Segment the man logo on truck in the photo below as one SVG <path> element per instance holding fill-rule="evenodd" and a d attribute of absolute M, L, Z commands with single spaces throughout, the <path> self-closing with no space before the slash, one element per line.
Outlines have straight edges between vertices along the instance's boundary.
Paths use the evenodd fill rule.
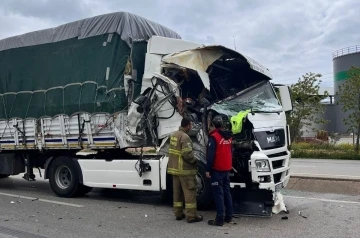
<path fill-rule="evenodd" d="M 270 143 L 276 143 L 280 141 L 280 137 L 278 136 L 270 136 L 268 138 L 267 136 L 267 141 L 268 145 Z"/>

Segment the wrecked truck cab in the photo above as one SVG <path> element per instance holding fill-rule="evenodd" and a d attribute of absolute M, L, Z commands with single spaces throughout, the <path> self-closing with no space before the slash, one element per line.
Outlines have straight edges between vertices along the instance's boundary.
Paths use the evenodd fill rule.
<path fill-rule="evenodd" d="M 161 62 L 160 72 L 154 73 L 151 79 L 152 90 L 146 94 L 147 102 L 143 114 L 143 118 L 138 120 L 138 124 L 133 124 L 134 128 L 141 128 L 152 137 L 154 145 L 162 147 L 161 151 L 166 155 L 167 139 L 170 134 L 178 129 L 179 123 L 182 117 L 192 118 L 193 124 L 193 130 L 189 133 L 199 154 L 198 158 L 200 167 L 206 166 L 206 149 L 208 134 L 211 129 L 211 119 L 218 114 L 224 115 L 228 120 L 229 130 L 233 131 L 233 168 L 231 172 L 231 184 L 234 202 L 234 213 L 253 215 L 269 216 L 276 201 L 279 190 L 287 185 L 289 177 L 289 165 L 290 153 L 288 149 L 288 134 L 285 112 L 271 81 L 272 77 L 270 71 L 254 60 L 239 53 L 221 46 L 205 46 L 160 56 Z M 200 199 L 211 199 L 211 191 L 204 189 L 204 182 L 209 183 L 202 174 L 198 174 L 197 179 L 200 192 L 208 193 L 198 195 L 198 204 L 209 204 L 209 202 Z M 280 100 L 291 100 L 285 96 Z M 164 127 L 170 133 L 164 133 Z M 133 102 L 131 107 L 137 103 Z M 168 113 L 164 116 L 166 109 Z"/>

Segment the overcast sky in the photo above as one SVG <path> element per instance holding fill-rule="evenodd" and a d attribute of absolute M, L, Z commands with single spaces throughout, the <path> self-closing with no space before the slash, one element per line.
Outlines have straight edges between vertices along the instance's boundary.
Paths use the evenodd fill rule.
<path fill-rule="evenodd" d="M 221 44 L 234 49 L 234 36 L 237 50 L 257 60 L 270 69 L 276 82 L 287 83 L 293 83 L 302 75 L 310 71 L 323 74 L 323 86 L 332 86 L 332 52 L 338 49 L 354 45 L 360 45 L 360 0 L 314 0 L 310 1 L 298 0 L 281 1 L 277 0 L 0 0 L 0 39 L 31 31 L 38 30 L 97 15 L 119 11 L 131 12 L 169 27 L 181 35 L 183 39 L 200 42 L 206 44 Z"/>

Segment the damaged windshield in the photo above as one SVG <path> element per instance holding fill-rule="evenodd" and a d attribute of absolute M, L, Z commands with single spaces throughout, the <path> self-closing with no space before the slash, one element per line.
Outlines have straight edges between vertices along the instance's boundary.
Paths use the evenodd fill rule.
<path fill-rule="evenodd" d="M 217 111 L 217 112 L 225 114 L 230 116 L 235 115 L 241 111 L 250 110 L 257 112 L 277 112 L 282 111 L 282 106 L 281 106 L 269 81 L 265 80 L 255 85 L 240 92 L 235 96 L 222 102 L 216 103 L 210 108 Z"/>

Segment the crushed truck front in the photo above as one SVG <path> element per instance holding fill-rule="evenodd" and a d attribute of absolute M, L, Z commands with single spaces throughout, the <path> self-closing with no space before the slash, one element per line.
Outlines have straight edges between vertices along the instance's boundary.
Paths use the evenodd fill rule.
<path fill-rule="evenodd" d="M 229 120 L 229 129 L 234 133 L 233 168 L 231 180 L 235 193 L 237 208 L 238 213 L 271 215 L 274 204 L 280 195 L 279 191 L 287 185 L 290 177 L 290 161 L 291 155 L 288 149 L 289 143 L 289 132 L 286 120 L 285 112 L 277 96 L 274 88 L 269 80 L 264 80 L 255 85 L 244 90 L 227 100 L 212 105 L 211 109 L 221 114 L 226 115 Z M 260 205 L 262 209 L 257 209 Z M 262 202 L 259 198 L 263 198 Z"/>
<path fill-rule="evenodd" d="M 277 198 L 276 194 L 282 188 L 286 186 L 289 178 L 290 153 L 288 149 L 288 133 L 285 113 L 284 102 L 291 100 L 288 93 L 283 89 L 276 93 L 276 89 L 271 82 L 271 76 L 270 71 L 254 60 L 228 48 L 221 46 L 200 46 L 193 48 L 167 54 L 147 54 L 147 64 L 157 70 L 150 75 L 145 73 L 143 81 L 143 94 L 130 105 L 129 115 L 137 115 L 137 119 L 131 122 L 132 126 L 128 128 L 132 135 L 149 135 L 153 143 L 160 148 L 159 152 L 166 155 L 169 135 L 178 129 L 181 117 L 191 118 L 193 122 L 193 128 L 189 135 L 193 140 L 199 164 L 198 184 L 199 188 L 198 203 L 205 204 L 210 194 L 208 183 L 204 176 L 204 167 L 206 163 L 206 149 L 208 134 L 212 128 L 210 119 L 219 114 L 223 116 L 228 126 L 224 129 L 232 130 L 234 135 L 233 158 L 233 169 L 231 175 L 231 183 L 235 205 L 235 213 L 255 215 L 269 215 Z M 164 48 L 171 49 L 170 44 L 166 45 L 166 39 L 161 39 Z M 170 40 L 175 43 L 180 41 L 184 44 L 181 40 Z"/>

